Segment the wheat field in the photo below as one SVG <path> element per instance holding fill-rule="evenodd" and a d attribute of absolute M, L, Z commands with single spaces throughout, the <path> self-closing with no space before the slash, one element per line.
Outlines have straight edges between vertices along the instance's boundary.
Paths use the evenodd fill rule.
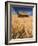
<path fill-rule="evenodd" d="M 32 16 L 26 17 L 19 17 L 16 15 L 13 16 L 12 14 L 11 23 L 12 27 L 11 25 L 11 30 L 12 34 L 11 32 L 11 38 L 15 39 L 18 38 L 32 38 Z"/>

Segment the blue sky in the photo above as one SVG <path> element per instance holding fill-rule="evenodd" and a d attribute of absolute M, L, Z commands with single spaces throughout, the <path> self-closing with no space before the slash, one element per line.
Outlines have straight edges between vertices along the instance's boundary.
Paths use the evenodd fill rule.
<path fill-rule="evenodd" d="M 26 6 L 21 6 L 23 7 L 19 6 L 20 7 L 16 6 L 12 6 L 14 7 L 11 7 L 11 12 L 14 14 L 20 11 L 22 11 L 28 13 L 28 15 L 32 15 L 32 7 Z"/>

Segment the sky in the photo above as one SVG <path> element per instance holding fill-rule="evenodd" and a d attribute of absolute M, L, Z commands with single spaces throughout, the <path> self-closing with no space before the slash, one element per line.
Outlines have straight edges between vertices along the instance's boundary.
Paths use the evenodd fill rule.
<path fill-rule="evenodd" d="M 19 6 L 20 7 L 16 6 L 11 7 L 11 10 L 12 14 L 17 14 L 18 12 L 22 12 L 22 11 L 28 14 L 28 15 L 32 15 L 32 7 L 26 6 L 21 6 L 23 7 Z"/>

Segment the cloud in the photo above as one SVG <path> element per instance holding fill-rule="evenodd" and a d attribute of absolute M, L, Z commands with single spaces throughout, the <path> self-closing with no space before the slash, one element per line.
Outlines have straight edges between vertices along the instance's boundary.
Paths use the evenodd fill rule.
<path fill-rule="evenodd" d="M 32 14 L 31 10 L 29 13 L 28 11 L 28 15 L 32 15 Z"/>

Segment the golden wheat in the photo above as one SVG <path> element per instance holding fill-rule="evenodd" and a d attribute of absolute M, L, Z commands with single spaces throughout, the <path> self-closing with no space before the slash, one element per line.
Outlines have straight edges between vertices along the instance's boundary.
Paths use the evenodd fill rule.
<path fill-rule="evenodd" d="M 16 16 L 18 15 L 14 16 L 12 14 L 12 23 L 11 21 L 12 27 L 12 34 L 13 34 L 12 38 L 31 38 L 32 36 L 32 16 L 26 17 L 21 17 L 23 18 Z"/>

